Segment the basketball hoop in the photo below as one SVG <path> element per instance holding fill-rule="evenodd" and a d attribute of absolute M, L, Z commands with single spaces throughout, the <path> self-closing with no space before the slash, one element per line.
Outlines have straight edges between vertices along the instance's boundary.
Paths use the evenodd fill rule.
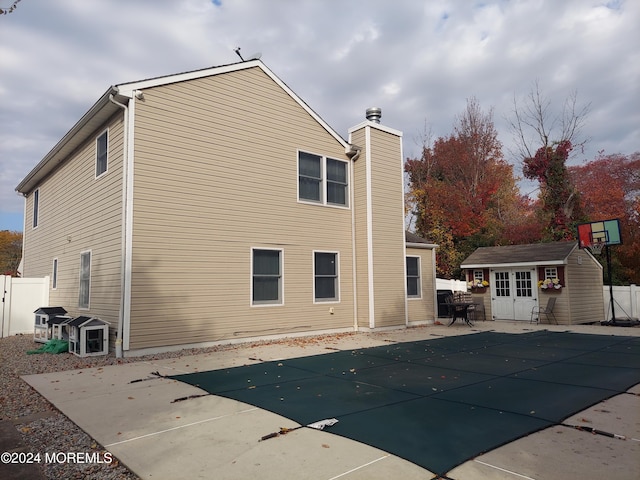
<path fill-rule="evenodd" d="M 600 255 L 602 252 L 605 242 L 600 241 L 596 241 L 587 246 L 588 250 L 589 249 L 592 254 L 596 255 Z"/>

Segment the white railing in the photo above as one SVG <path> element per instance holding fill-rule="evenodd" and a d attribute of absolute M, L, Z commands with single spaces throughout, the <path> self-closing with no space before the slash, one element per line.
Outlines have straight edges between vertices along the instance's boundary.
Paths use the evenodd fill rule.
<path fill-rule="evenodd" d="M 460 291 L 467 292 L 467 286 L 466 282 L 458 280 L 451 280 L 436 278 L 436 290 L 443 290 Z"/>
<path fill-rule="evenodd" d="M 631 318 L 635 319 L 639 318 L 640 313 L 639 309 L 640 305 L 640 287 L 632 283 L 630 286 L 613 286 L 613 293 L 615 316 L 620 319 L 627 318 Z M 606 284 L 603 288 L 604 292 L 604 297 L 605 311 L 607 314 L 607 320 L 611 320 L 612 316 L 610 301 L 611 297 L 610 292 L 610 287 Z"/>

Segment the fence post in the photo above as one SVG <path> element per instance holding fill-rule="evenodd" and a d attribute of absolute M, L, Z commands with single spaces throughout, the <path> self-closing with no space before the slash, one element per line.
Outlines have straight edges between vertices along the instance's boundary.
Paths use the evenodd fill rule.
<path fill-rule="evenodd" d="M 638 318 L 638 302 L 639 304 L 638 297 L 640 292 L 636 284 L 631 284 L 629 288 L 630 288 L 630 294 L 631 312 L 630 314 L 631 318 Z"/>

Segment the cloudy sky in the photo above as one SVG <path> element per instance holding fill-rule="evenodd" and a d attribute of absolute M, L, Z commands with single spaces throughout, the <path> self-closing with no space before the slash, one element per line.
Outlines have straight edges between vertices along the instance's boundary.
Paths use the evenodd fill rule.
<path fill-rule="evenodd" d="M 12 14 L 0 16 L 0 229 L 22 230 L 23 199 L 14 190 L 20 181 L 111 85 L 239 61 L 233 49 L 240 46 L 244 58 L 261 51 L 264 63 L 346 139 L 348 128 L 363 121 L 365 108 L 379 105 L 383 110 L 382 123 L 404 132 L 405 155 L 416 156 L 423 132 L 430 130 L 434 137 L 450 134 L 455 117 L 463 112 L 468 98 L 475 97 L 485 111 L 493 108 L 495 122 L 508 159 L 514 143 L 508 127 L 514 97 L 523 101 L 537 80 L 545 96 L 560 110 L 563 100 L 576 90 L 580 105 L 592 104 L 584 134 L 591 139 L 587 149 L 571 160 L 576 163 L 595 158 L 598 152 L 629 154 L 640 150 L 640 53 L 636 28 L 640 22 L 639 0 L 158 0 L 22 0 Z M 0 0 L 0 7 L 9 7 L 13 0 Z"/>

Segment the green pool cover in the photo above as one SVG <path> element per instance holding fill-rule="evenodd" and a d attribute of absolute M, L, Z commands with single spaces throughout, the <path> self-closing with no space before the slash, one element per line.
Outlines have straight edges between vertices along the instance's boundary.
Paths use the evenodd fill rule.
<path fill-rule="evenodd" d="M 444 475 L 454 467 L 482 453 L 562 421 L 566 418 L 603 400 L 623 392 L 640 381 L 640 338 L 541 331 L 523 334 L 488 332 L 418 341 L 291 359 L 171 377 L 214 394 L 244 402 L 276 413 L 303 425 L 334 417 L 340 421 L 326 431 L 373 446 L 410 461 L 438 475 Z"/>

